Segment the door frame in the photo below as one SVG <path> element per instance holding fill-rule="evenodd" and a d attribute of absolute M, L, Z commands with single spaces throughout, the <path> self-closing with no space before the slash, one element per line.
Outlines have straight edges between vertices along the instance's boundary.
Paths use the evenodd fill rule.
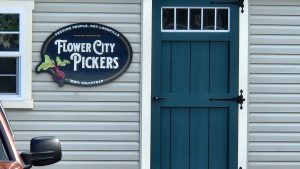
<path fill-rule="evenodd" d="M 152 67 L 151 63 L 152 59 L 152 0 L 142 0 L 142 9 L 141 20 L 142 24 L 141 31 L 142 36 L 141 57 L 141 88 L 140 119 L 140 169 L 150 169 L 151 159 L 151 91 L 151 77 Z M 243 89 L 246 100 L 242 110 L 239 109 L 238 112 L 239 117 L 238 120 L 238 168 L 247 169 L 247 157 L 248 151 L 247 147 L 248 143 L 248 105 L 249 99 L 248 94 L 249 82 L 248 66 L 249 31 L 249 0 L 245 0 L 244 5 L 244 13 L 239 12 L 239 89 Z"/>

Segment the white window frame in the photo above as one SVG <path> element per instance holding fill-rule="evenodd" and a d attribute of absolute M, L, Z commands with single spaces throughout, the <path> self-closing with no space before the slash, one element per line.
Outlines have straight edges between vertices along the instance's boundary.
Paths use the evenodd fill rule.
<path fill-rule="evenodd" d="M 3 51 L 5 52 L 0 51 L 0 58 L 4 57 L 7 58 L 17 58 L 18 62 L 15 64 L 17 64 L 16 69 L 17 67 L 16 73 L 17 79 L 16 83 L 17 87 L 17 94 L 10 94 L 0 93 L 0 100 L 22 100 L 24 95 L 24 89 L 23 91 L 24 85 L 23 83 L 24 77 L 22 73 L 24 69 L 24 60 L 25 62 L 24 53 L 24 37 L 23 39 L 24 33 L 24 17 L 25 11 L 22 9 L 15 9 L 1 8 L 0 6 L 0 14 L 18 14 L 19 16 L 19 31 L 15 31 L 11 33 L 11 34 L 15 34 L 18 33 L 19 37 L 19 51 Z M 0 31 L 0 34 L 10 34 L 10 33 L 11 32 Z"/>
<path fill-rule="evenodd" d="M 19 76 L 17 81 L 18 89 L 18 93 L 14 95 L 12 94 L 0 94 L 0 100 L 3 104 L 5 108 L 33 108 L 32 89 L 32 29 L 32 11 L 34 8 L 34 0 L 26 1 L 2 0 L 0 3 L 0 13 L 4 13 L 19 14 L 19 52 L 0 52 L 0 56 L 7 57 L 18 57 L 19 59 L 17 74 Z"/>

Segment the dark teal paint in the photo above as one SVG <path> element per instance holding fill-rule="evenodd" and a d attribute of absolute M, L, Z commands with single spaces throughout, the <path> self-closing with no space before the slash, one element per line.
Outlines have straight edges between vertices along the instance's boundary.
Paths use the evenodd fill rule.
<path fill-rule="evenodd" d="M 162 33 L 160 29 L 160 14 L 161 6 L 195 6 L 206 7 L 211 6 L 208 0 L 153 0 L 153 25 L 152 88 L 152 96 L 161 96 L 167 98 L 159 101 L 152 101 L 152 130 L 151 153 L 151 169 L 237 169 L 237 135 L 238 105 L 234 102 L 215 102 L 209 101 L 209 98 L 229 98 L 238 96 L 238 17 L 239 11 L 238 7 L 230 6 L 231 16 L 231 33 Z"/>
<path fill-rule="evenodd" d="M 190 163 L 190 168 L 208 168 L 209 164 L 209 156 L 208 158 L 209 147 L 206 145 L 209 145 L 209 141 L 208 136 L 209 138 L 209 131 L 208 133 L 209 127 L 209 123 L 207 123 L 209 119 L 208 116 L 208 109 L 204 108 L 191 108 L 190 111 Z M 202 159 L 200 163 L 199 159 Z"/>

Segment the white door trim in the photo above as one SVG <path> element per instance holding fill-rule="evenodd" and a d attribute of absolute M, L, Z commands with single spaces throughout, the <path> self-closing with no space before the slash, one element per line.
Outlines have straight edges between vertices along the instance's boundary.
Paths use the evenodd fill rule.
<path fill-rule="evenodd" d="M 141 64 L 141 113 L 140 118 L 141 122 L 140 133 L 140 169 L 150 169 L 151 145 L 151 76 L 152 36 L 152 0 L 142 0 L 142 41 Z M 238 137 L 238 168 L 247 169 L 247 159 L 248 129 L 248 63 L 248 53 L 249 41 L 248 43 L 249 27 L 249 0 L 245 0 L 244 13 L 240 13 L 239 20 L 239 78 L 239 88 L 243 89 L 246 102 L 243 106 L 243 110 L 239 110 Z"/>
<path fill-rule="evenodd" d="M 247 169 L 248 139 L 248 105 L 249 101 L 248 88 L 248 77 L 249 79 L 248 70 L 248 58 L 249 52 L 248 54 L 249 42 L 249 0 L 245 0 L 244 3 L 245 7 L 244 8 L 244 13 L 240 12 L 239 21 L 239 89 L 242 89 L 244 92 L 244 97 L 246 98 L 246 102 L 243 105 L 243 109 L 238 112 L 239 117 L 238 120 L 238 168 L 242 167 L 242 169 Z"/>
<path fill-rule="evenodd" d="M 142 0 L 142 32 L 141 67 L 141 95 L 140 122 L 140 169 L 150 169 L 150 165 L 151 159 L 150 161 L 151 149 L 151 83 L 152 49 L 152 0 Z"/>

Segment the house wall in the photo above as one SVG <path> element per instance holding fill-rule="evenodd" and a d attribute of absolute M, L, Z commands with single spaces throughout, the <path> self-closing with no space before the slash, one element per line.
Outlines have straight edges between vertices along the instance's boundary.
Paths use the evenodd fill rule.
<path fill-rule="evenodd" d="M 300 0 L 250 0 L 250 56 L 249 61 L 250 81 L 249 130 L 249 146 L 248 161 L 249 169 L 296 169 L 300 168 L 300 86 Z"/>
<path fill-rule="evenodd" d="M 33 54 L 32 52 L 33 63 L 32 72 L 41 59 L 40 52 L 44 40 L 54 31 L 62 27 L 73 23 L 82 22 L 95 22 L 107 25 L 123 33 L 130 42 L 133 49 L 133 60 L 127 72 L 113 82 L 108 84 L 96 87 L 78 87 L 67 85 L 62 88 L 52 81 L 51 76 L 47 74 L 37 74 L 33 72 L 33 88 L 34 110 L 8 110 L 8 115 L 14 129 L 17 146 L 21 151 L 25 151 L 29 149 L 29 140 L 36 136 L 53 135 L 57 137 L 61 140 L 63 152 L 63 160 L 59 163 L 44 168 L 59 169 L 77 169 L 84 168 L 97 169 L 101 168 L 110 169 L 135 169 L 139 168 L 139 154 L 140 102 L 140 84 L 141 32 L 141 4 L 140 0 L 64 0 L 35 0 L 35 8 L 33 12 Z"/>
<path fill-rule="evenodd" d="M 55 135 L 62 141 L 63 155 L 63 162 L 45 168 L 57 169 L 91 168 L 120 169 L 139 169 L 140 143 L 140 104 L 141 16 L 141 0 L 83 0 L 35 0 L 35 9 L 33 13 L 33 70 L 40 60 L 40 51 L 43 41 L 54 31 L 66 25 L 78 22 L 96 22 L 108 25 L 120 31 L 129 39 L 134 51 L 133 62 L 128 71 L 114 82 L 102 86 L 87 88 L 66 85 L 62 89 L 54 82 L 48 74 L 37 74 L 33 72 L 33 88 L 34 110 L 8 110 L 8 115 L 15 133 L 17 145 L 22 152 L 29 149 L 29 141 L 32 137 L 46 135 Z M 269 168 L 276 169 L 300 169 L 300 65 L 300 0 L 250 0 L 249 70 L 249 95 L 249 120 L 248 169 L 265 169 Z"/>

